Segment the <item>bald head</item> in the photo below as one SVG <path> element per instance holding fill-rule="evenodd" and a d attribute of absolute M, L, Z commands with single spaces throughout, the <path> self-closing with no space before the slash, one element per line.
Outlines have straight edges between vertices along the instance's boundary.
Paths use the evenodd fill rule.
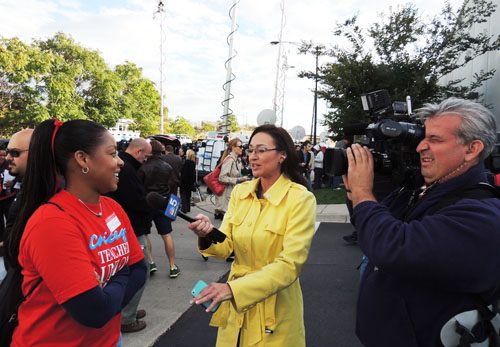
<path fill-rule="evenodd" d="M 7 148 L 9 153 L 6 157 L 8 163 L 8 169 L 10 174 L 17 177 L 23 178 L 25 174 L 28 156 L 28 151 L 33 129 L 25 129 L 16 133 L 12 136 L 10 140 Z"/>
<path fill-rule="evenodd" d="M 132 140 L 126 150 L 126 153 L 130 154 L 132 156 L 138 161 L 141 163 L 145 162 L 146 159 L 151 155 L 152 149 L 151 144 L 146 139 L 142 138 L 137 138 Z"/>

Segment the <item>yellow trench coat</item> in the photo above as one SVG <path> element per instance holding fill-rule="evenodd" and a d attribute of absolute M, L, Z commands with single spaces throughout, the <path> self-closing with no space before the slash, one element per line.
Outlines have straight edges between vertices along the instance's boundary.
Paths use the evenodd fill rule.
<path fill-rule="evenodd" d="M 240 346 L 267 346 L 285 347 L 305 346 L 305 335 L 303 319 L 303 305 L 302 294 L 298 277 L 307 258 L 315 228 L 316 202 L 314 195 L 302 186 L 281 175 L 260 201 L 257 197 L 255 191 L 259 183 L 259 179 L 237 185 L 233 191 L 228 209 L 220 229 L 228 236 L 223 243 L 213 244 L 208 248 L 200 251 L 203 255 L 226 259 L 234 249 L 235 255 L 228 281 L 234 296 L 232 300 L 224 301 L 213 316 L 210 325 L 219 327 L 217 342 L 218 347 L 235 347 L 241 329 Z"/>

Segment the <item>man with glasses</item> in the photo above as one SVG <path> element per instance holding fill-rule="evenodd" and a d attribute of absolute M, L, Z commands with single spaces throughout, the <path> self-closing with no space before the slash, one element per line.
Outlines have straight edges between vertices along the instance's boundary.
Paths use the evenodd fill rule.
<path fill-rule="evenodd" d="M 21 183 L 25 175 L 28 156 L 28 151 L 32 133 L 33 133 L 33 129 L 24 129 L 14 134 L 10 140 L 6 150 L 6 154 L 7 170 L 10 175 L 15 176 L 15 180 L 11 182 L 16 183 L 11 188 L 14 190 L 18 190 L 17 194 L 11 204 L 7 215 L 7 219 L 3 235 L 0 235 L 0 247 L 3 247 L 4 240 L 6 240 L 8 234 L 14 223 L 20 207 L 19 207 Z"/>

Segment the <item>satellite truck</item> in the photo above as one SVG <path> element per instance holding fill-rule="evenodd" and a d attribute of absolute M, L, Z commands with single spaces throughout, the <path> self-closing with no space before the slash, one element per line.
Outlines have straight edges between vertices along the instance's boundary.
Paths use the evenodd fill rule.
<path fill-rule="evenodd" d="M 197 159 L 198 159 L 196 168 L 198 172 L 198 176 L 202 177 L 214 170 L 226 147 L 226 139 L 239 138 L 244 146 L 248 145 L 249 135 L 245 134 L 233 134 L 225 135 L 223 132 L 209 131 L 206 135 L 197 151 Z"/>

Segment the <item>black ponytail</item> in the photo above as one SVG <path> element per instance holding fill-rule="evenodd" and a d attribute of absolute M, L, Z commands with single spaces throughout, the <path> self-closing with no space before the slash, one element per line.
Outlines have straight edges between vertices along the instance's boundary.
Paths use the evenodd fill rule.
<path fill-rule="evenodd" d="M 104 134 L 107 130 L 97 123 L 86 120 L 74 120 L 63 123 L 57 131 L 54 141 L 54 151 L 52 147 L 52 139 L 56 128 L 54 123 L 58 120 L 50 119 L 39 124 L 33 132 L 30 143 L 26 172 L 21 190 L 20 209 L 12 229 L 8 236 L 6 247 L 7 251 L 6 258 L 9 266 L 19 266 L 18 261 L 20 242 L 26 225 L 29 219 L 39 206 L 46 203 L 56 192 L 58 183 L 57 174 L 66 175 L 68 161 L 78 149 L 90 154 L 93 153 L 102 140 Z"/>

